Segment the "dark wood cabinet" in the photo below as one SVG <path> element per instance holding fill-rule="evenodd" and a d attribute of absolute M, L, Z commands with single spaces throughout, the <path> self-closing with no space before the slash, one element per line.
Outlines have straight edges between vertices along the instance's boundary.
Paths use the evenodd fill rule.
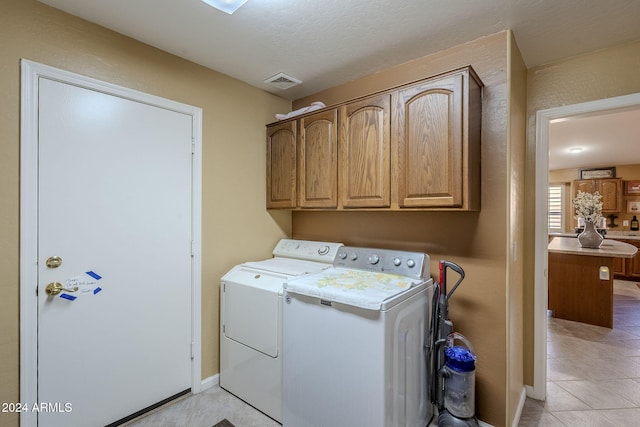
<path fill-rule="evenodd" d="M 629 280 L 640 280 L 640 251 L 633 258 L 625 259 L 620 258 L 614 259 L 613 269 L 614 277 L 618 279 Z M 624 239 L 614 239 L 616 240 L 633 245 L 640 249 L 640 240 Z"/>
<path fill-rule="evenodd" d="M 548 309 L 552 311 L 554 317 L 610 328 L 613 328 L 613 277 L 603 281 L 598 278 L 600 268 L 604 266 L 613 271 L 612 262 L 616 258 L 591 256 L 550 252 L 548 256 Z"/>

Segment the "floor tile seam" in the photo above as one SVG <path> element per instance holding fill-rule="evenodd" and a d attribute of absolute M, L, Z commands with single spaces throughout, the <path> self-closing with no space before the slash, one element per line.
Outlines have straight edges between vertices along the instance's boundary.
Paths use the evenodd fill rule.
<path fill-rule="evenodd" d="M 563 411 L 566 412 L 574 412 L 578 413 L 583 412 L 593 412 L 601 416 L 609 423 L 613 426 L 619 427 L 621 426 L 617 425 L 615 420 L 612 420 L 605 415 L 602 410 L 578 410 L 576 411 Z M 562 421 L 558 416 L 554 416 L 555 418 L 559 420 L 562 425 L 570 427 L 575 427 L 576 425 L 575 423 L 567 424 Z M 595 424 L 587 424 L 590 425 L 594 425 L 595 427 Z M 583 425 L 580 425 L 580 427 L 583 427 Z"/>
<path fill-rule="evenodd" d="M 567 425 L 556 416 L 555 416 L 553 412 L 546 411 L 544 414 L 550 416 L 558 423 L 557 425 L 565 426 L 569 427 Z M 536 424 L 526 424 L 529 425 L 542 426 L 537 422 L 534 423 Z"/>
<path fill-rule="evenodd" d="M 620 409 L 639 408 L 638 403 L 630 400 L 616 392 L 612 392 L 615 394 L 615 399 L 618 401 L 623 400 L 634 406 L 624 406 L 620 407 L 616 406 L 612 407 L 594 407 L 582 398 L 578 396 L 570 390 L 567 389 L 560 384 L 556 384 L 560 387 L 565 391 L 586 405 L 590 408 L 594 410 L 616 409 Z M 592 383 L 597 386 L 596 382 L 606 382 L 607 380 L 599 381 L 601 380 L 567 380 L 566 382 L 572 382 L 583 381 Z"/>

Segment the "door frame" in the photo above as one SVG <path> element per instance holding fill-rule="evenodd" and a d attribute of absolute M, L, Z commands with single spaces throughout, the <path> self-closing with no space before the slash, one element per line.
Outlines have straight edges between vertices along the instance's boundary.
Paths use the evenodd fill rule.
<path fill-rule="evenodd" d="M 38 113 L 39 81 L 41 77 L 181 113 L 192 117 L 192 167 L 191 171 L 192 191 L 191 222 L 192 226 L 191 303 L 191 393 L 197 393 L 202 390 L 201 367 L 201 240 L 202 172 L 201 163 L 202 141 L 202 109 L 95 79 L 34 62 L 22 58 L 21 63 L 20 185 L 20 402 L 32 405 L 38 400 L 38 378 L 37 374 L 38 360 L 38 298 L 36 293 L 38 281 Z M 38 414 L 27 411 L 20 413 L 20 426 L 37 426 Z"/>
<path fill-rule="evenodd" d="M 536 125 L 535 144 L 536 148 L 535 181 L 535 244 L 534 277 L 534 365 L 533 386 L 527 386 L 527 395 L 538 400 L 546 399 L 547 329 L 548 271 L 548 230 L 547 219 L 549 156 L 549 125 L 552 120 L 578 115 L 636 106 L 640 106 L 640 93 L 604 99 L 536 111 Z"/>

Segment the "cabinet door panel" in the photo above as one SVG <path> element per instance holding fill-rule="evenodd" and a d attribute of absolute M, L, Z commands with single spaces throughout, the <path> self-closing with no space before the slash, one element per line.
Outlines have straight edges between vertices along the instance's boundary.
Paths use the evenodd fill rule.
<path fill-rule="evenodd" d="M 594 180 L 577 180 L 573 182 L 573 191 L 572 189 L 573 198 L 577 197 L 579 191 L 587 193 L 592 193 L 596 191 L 595 184 Z"/>
<path fill-rule="evenodd" d="M 626 268 L 627 260 L 624 258 L 614 258 L 613 261 L 613 269 L 612 271 L 615 277 L 624 277 L 627 275 Z"/>
<path fill-rule="evenodd" d="M 599 181 L 599 192 L 602 196 L 602 204 L 603 202 L 602 211 L 605 212 L 621 212 L 621 179 L 603 179 Z"/>
<path fill-rule="evenodd" d="M 294 208 L 296 205 L 296 182 L 297 176 L 296 163 L 296 122 L 292 121 L 277 125 L 267 127 L 267 208 Z"/>
<path fill-rule="evenodd" d="M 300 127 L 299 164 L 300 206 L 304 208 L 337 208 L 337 110 L 333 109 L 299 119 Z"/>
<path fill-rule="evenodd" d="M 463 151 L 462 76 L 454 75 L 399 91 L 398 98 L 397 136 L 398 140 L 398 202 L 401 207 L 458 207 L 462 206 Z"/>
<path fill-rule="evenodd" d="M 390 95 L 386 94 L 342 106 L 340 112 L 340 130 L 339 145 L 341 149 L 340 181 L 342 207 L 388 207 L 390 203 Z"/>

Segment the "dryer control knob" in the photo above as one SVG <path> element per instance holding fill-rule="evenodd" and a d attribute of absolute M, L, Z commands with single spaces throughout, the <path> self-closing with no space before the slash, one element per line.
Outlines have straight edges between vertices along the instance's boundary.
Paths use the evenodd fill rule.
<path fill-rule="evenodd" d="M 400 266 L 401 264 L 401 259 L 397 257 L 395 258 L 394 258 L 393 262 L 394 266 Z"/>
<path fill-rule="evenodd" d="M 370 264 L 374 265 L 378 263 L 380 259 L 378 255 L 377 254 L 373 254 L 369 256 L 369 260 Z"/>
<path fill-rule="evenodd" d="M 329 253 L 330 249 L 328 245 L 323 247 L 322 247 L 318 249 L 318 254 L 321 255 L 325 255 Z"/>
<path fill-rule="evenodd" d="M 350 258 L 354 261 L 358 259 L 358 255 L 356 253 L 352 253 Z"/>
<path fill-rule="evenodd" d="M 407 261 L 407 265 L 409 268 L 413 268 L 415 265 L 416 264 L 414 260 L 412 259 L 408 259 Z"/>
<path fill-rule="evenodd" d="M 345 259 L 347 258 L 347 253 L 345 252 L 340 252 L 338 255 L 339 258 L 344 260 Z"/>

